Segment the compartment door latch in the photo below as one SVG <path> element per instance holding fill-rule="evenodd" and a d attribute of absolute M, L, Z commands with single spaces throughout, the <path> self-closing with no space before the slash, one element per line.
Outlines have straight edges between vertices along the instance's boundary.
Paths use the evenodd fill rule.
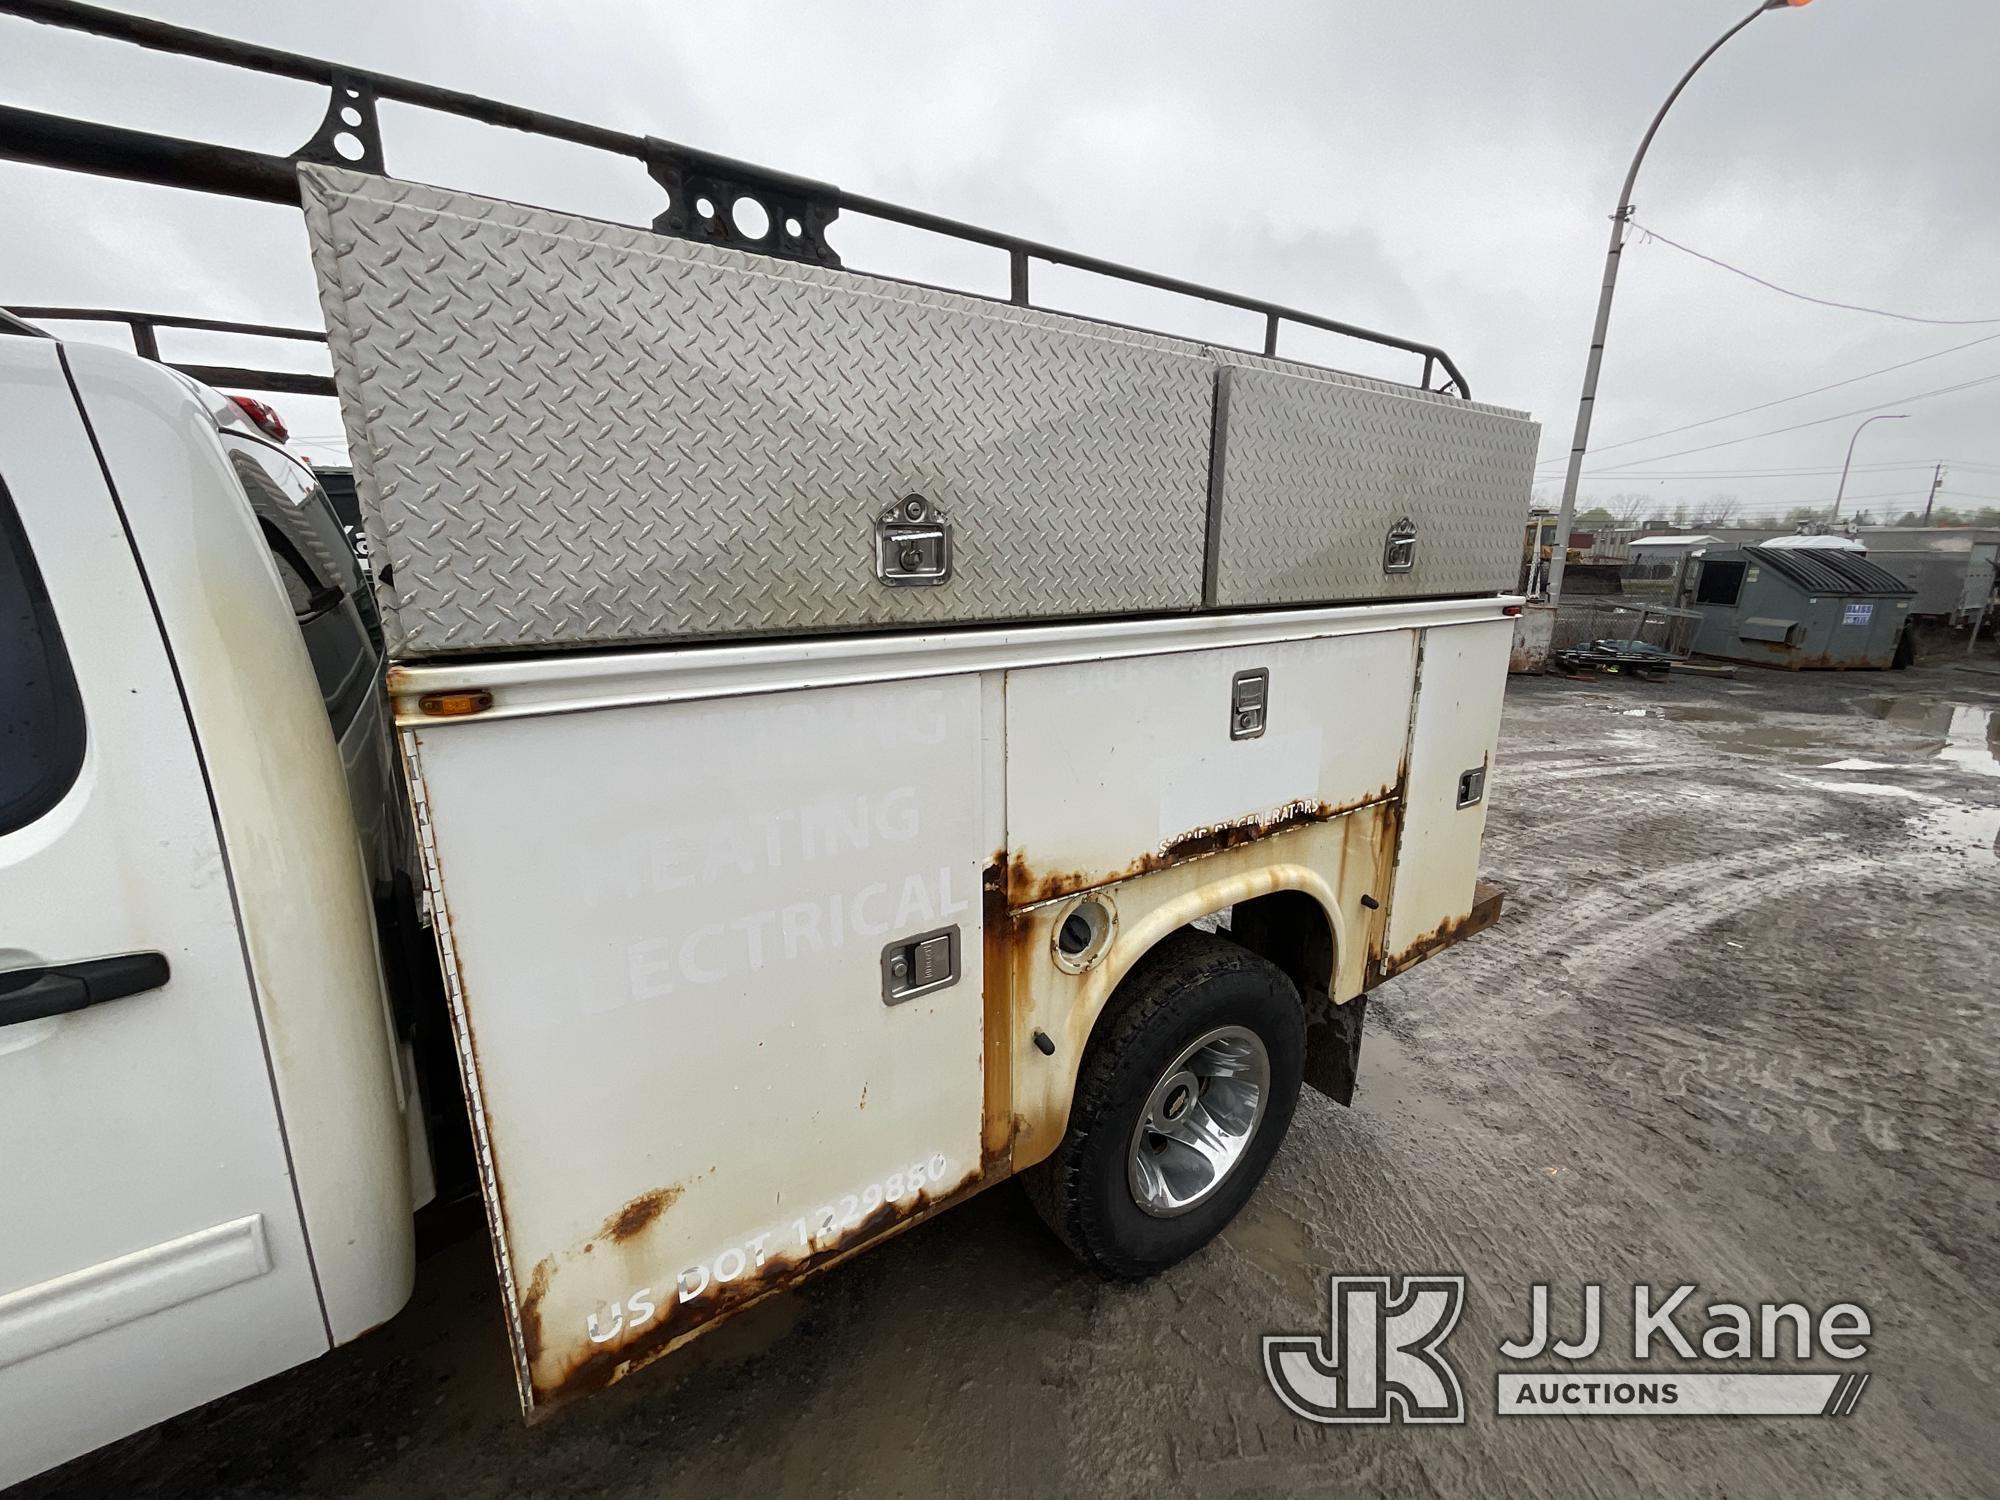
<path fill-rule="evenodd" d="M 1414 569 L 1418 531 L 1416 523 L 1405 515 L 1390 527 L 1386 537 L 1383 559 L 1383 572 L 1387 575 L 1411 573 Z"/>
<path fill-rule="evenodd" d="M 923 495 L 911 494 L 885 508 L 876 522 L 876 571 L 879 580 L 890 587 L 935 587 L 949 582 L 952 570 L 951 530 L 948 518 Z"/>
<path fill-rule="evenodd" d="M 1265 733 L 1269 695 L 1269 669 L 1260 668 L 1236 673 L 1232 679 L 1230 710 L 1230 739 L 1241 740 L 1260 737 Z"/>
<path fill-rule="evenodd" d="M 881 961 L 883 1004 L 892 1006 L 956 983 L 960 974 L 960 931 L 956 925 L 893 941 L 882 950 Z"/>

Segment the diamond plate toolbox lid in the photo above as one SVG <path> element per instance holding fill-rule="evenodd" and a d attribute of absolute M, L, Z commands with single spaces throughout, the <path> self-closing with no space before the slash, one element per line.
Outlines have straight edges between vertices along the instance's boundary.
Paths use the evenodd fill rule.
<path fill-rule="evenodd" d="M 653 233 L 340 169 L 304 166 L 300 173 L 314 262 L 392 653 L 401 656 L 1188 609 L 1201 605 L 1215 364 L 1200 346 L 946 292 L 684 242 Z M 949 525 L 949 578 L 933 587 L 890 587 L 879 574 L 883 512 L 916 494 Z M 943 557 L 917 548 L 907 556 L 925 570 Z"/>
<path fill-rule="evenodd" d="M 1216 404 L 1215 531 L 1211 605 L 1228 607 L 1508 592 L 1517 587 L 1540 427 L 1521 413 L 1358 376 L 1221 352 Z"/>

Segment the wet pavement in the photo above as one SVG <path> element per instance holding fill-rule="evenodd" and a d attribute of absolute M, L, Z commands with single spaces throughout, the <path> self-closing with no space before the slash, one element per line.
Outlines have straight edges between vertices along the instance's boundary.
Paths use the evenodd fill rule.
<path fill-rule="evenodd" d="M 1501 924 L 1377 992 L 1353 1111 L 1308 1094 L 1263 1190 L 1217 1245 L 1143 1286 L 1105 1285 L 1073 1269 L 1010 1184 L 746 1315 L 710 1339 L 531 1431 L 519 1423 L 484 1241 L 468 1235 L 425 1261 L 411 1308 L 359 1344 L 81 1461 L 19 1495 L 909 1495 L 1993 1494 L 2000 1485 L 2000 1198 L 1994 1081 L 2000 1046 L 2000 674 L 1991 669 L 1638 681 L 1518 680 L 1511 686 L 1486 841 L 1486 871 L 1510 892 Z M 1551 1282 L 1560 1325 L 1573 1324 L 1579 1282 L 1606 1285 L 1608 1343 L 1629 1337 L 1629 1286 L 1699 1282 L 1696 1300 L 1860 1302 L 1873 1320 L 1866 1399 L 1844 1419 L 1497 1418 L 1498 1344 L 1526 1331 L 1527 1287 Z M 1433 1271 L 1467 1275 L 1466 1311 L 1449 1341 L 1471 1412 L 1464 1427 L 1318 1427 L 1291 1416 L 1262 1379 L 1259 1336 L 1324 1328 L 1328 1274 Z M 1592 1363 L 1631 1369 L 1629 1346 Z"/>

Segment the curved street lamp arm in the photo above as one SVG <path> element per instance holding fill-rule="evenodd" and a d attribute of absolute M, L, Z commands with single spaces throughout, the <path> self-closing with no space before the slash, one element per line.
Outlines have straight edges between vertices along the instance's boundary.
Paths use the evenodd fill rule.
<path fill-rule="evenodd" d="M 1841 506 L 1855 448 L 1862 431 L 1875 420 L 1907 419 L 1908 413 L 1878 413 L 1865 418 L 1858 424 L 1850 438 L 1836 495 L 1828 522 L 1829 528 L 1838 521 Z"/>
<path fill-rule="evenodd" d="M 1778 0 L 1775 5 L 1766 0 L 1728 30 L 1704 51 L 1674 86 L 1646 129 L 1623 182 L 1618 208 L 1618 218 L 1623 219 L 1630 215 L 1631 197 L 1643 161 L 1666 116 L 1687 86 L 1709 60 L 1726 44 L 1760 17 L 1765 11 L 1786 6 L 1790 0 Z"/>

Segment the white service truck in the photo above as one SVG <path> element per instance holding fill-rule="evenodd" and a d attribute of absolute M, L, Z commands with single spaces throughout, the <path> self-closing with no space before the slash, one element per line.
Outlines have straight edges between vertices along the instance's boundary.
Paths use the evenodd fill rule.
<path fill-rule="evenodd" d="M 536 1417 L 669 1351 L 744 1306 L 1012 1175 L 1080 1259 L 1114 1277 L 1154 1274 L 1204 1246 L 1244 1204 L 1282 1141 L 1303 1081 L 1348 1102 L 1369 989 L 1498 914 L 1476 874 L 1537 428 L 1521 414 L 1475 403 L 1441 351 L 1067 255 L 640 137 L 588 141 L 643 157 L 669 201 L 653 228 L 633 229 L 388 178 L 372 126 L 379 97 L 580 139 L 592 128 L 76 5 L 6 1 L 5 10 L 325 84 L 329 131 L 361 124 L 363 149 L 268 158 L 6 110 L 0 154 L 304 206 L 373 573 L 355 560 L 313 474 L 273 440 L 268 415 L 154 360 L 0 321 L 0 1323 L 0 1482 L 11 1481 L 353 1339 L 396 1313 L 413 1283 L 413 1210 L 459 1178 L 483 1193 L 524 1410 Z M 1267 318 L 1262 354 L 1035 309 L 1028 262 L 1058 261 L 1247 308 Z M 823 232 L 842 208 L 958 234 L 1009 253 L 1013 295 L 993 300 L 843 269 Z M 1276 358 L 1288 318 L 1411 351 L 1425 375 L 1409 386 Z"/>

